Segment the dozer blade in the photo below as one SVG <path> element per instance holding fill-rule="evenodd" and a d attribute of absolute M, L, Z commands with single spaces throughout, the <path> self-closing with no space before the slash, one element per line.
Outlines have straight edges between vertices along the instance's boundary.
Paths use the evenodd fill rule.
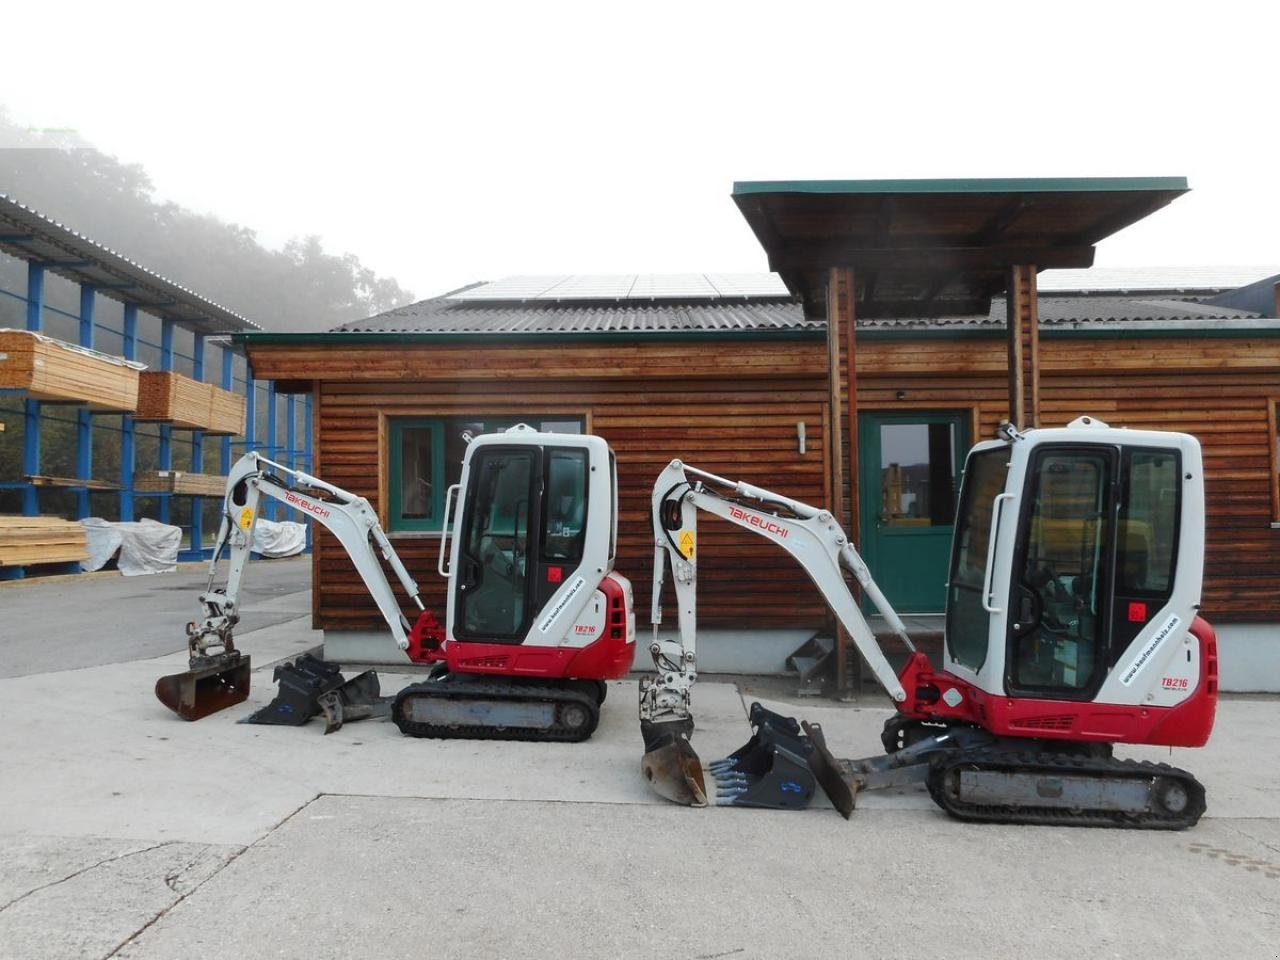
<path fill-rule="evenodd" d="M 641 725 L 646 751 L 642 758 L 641 769 L 651 788 L 665 798 L 681 805 L 700 807 L 707 806 L 707 793 L 701 763 L 689 740 L 693 725 L 691 719 L 662 722 L 641 721 Z"/>
<path fill-rule="evenodd" d="M 811 748 L 797 721 L 768 710 L 758 703 L 753 703 L 748 716 L 755 732 L 746 744 L 728 757 L 712 763 L 709 767 L 717 784 L 717 804 L 773 809 L 804 809 L 812 799 L 815 785 L 808 758 Z"/>
<path fill-rule="evenodd" d="M 156 681 L 155 692 L 159 701 L 187 721 L 197 720 L 242 702 L 250 696 L 250 657 L 237 653 L 232 657 L 206 667 L 192 669 L 182 673 L 162 677 Z"/>

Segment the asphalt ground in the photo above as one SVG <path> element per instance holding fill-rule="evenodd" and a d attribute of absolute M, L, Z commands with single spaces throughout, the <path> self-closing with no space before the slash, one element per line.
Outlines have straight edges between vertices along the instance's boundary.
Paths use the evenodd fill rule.
<path fill-rule="evenodd" d="M 308 561 L 256 563 L 238 642 L 255 660 L 251 702 L 191 724 L 171 716 L 151 695 L 156 676 L 185 668 L 184 629 L 204 580 L 196 570 L 144 579 L 100 578 L 0 585 L 0 958 L 513 957 L 775 958 L 780 957 L 1276 957 L 1280 952 L 1280 741 L 1275 698 L 1227 698 L 1212 742 L 1203 750 L 1124 749 L 1123 754 L 1169 760 L 1196 773 L 1208 788 L 1209 812 L 1196 829 L 1178 833 L 973 825 L 950 820 L 918 789 L 864 795 L 847 823 L 822 799 L 802 812 L 678 808 L 649 793 L 639 773 L 634 680 L 612 683 L 597 733 L 583 745 L 411 740 L 381 720 L 353 723 L 326 737 L 317 721 L 298 729 L 235 723 L 272 696 L 271 664 L 319 643 L 309 626 Z M 746 741 L 750 699 L 823 723 L 829 743 L 842 755 L 876 754 L 885 701 L 869 695 L 852 704 L 786 698 L 786 682 L 719 683 L 713 676 L 695 690 L 696 745 L 704 761 L 722 756 Z M 384 691 L 416 678 L 383 674 Z"/>

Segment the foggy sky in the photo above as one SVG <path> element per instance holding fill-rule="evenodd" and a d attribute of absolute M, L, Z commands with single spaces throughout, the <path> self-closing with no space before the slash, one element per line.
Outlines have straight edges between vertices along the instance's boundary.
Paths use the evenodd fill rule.
<path fill-rule="evenodd" d="M 472 281 L 523 273 L 758 271 L 766 259 L 728 196 L 734 179 L 1187 175 L 1194 192 L 1098 247 L 1099 266 L 1280 263 L 1280 192 L 1277 188 L 1274 49 L 1280 21 L 1277 5 L 981 4 L 728 3 L 534 4 L 196 4 L 17 4 L 6 9 L 6 80 L 0 96 L 18 122 L 74 129 L 96 146 L 149 169 L 162 197 L 255 229 L 268 245 L 316 232 L 331 252 L 349 251 L 423 298 Z"/>

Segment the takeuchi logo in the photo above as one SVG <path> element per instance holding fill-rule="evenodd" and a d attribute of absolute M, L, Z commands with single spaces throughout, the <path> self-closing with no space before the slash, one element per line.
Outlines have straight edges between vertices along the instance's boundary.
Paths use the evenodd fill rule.
<path fill-rule="evenodd" d="M 319 503 L 311 501 L 292 492 L 286 492 L 286 501 L 291 505 L 297 508 L 311 513 L 320 517 L 327 518 L 331 515 L 330 511 Z"/>
<path fill-rule="evenodd" d="M 789 530 L 775 521 L 730 505 L 729 510 L 731 518 L 741 521 L 749 526 L 757 528 L 764 532 L 773 534 L 785 539 L 789 534 Z"/>

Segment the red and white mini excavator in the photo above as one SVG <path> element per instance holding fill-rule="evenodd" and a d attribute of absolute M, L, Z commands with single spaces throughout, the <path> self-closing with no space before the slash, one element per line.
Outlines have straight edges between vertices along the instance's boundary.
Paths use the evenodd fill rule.
<path fill-rule="evenodd" d="M 411 624 L 403 615 L 379 559 L 380 554 L 420 610 L 419 588 L 400 560 L 368 501 L 314 477 L 248 452 L 231 471 L 200 622 L 188 625 L 190 670 L 157 681 L 157 697 L 182 717 L 193 721 L 248 698 L 251 660 L 236 649 L 232 631 L 239 620 L 239 591 L 263 495 L 304 512 L 329 529 L 346 549 L 407 662 L 436 665 L 429 680 L 406 687 L 392 698 L 379 698 L 377 688 L 359 690 L 363 717 L 382 700 L 402 732 L 414 736 L 576 741 L 588 738 L 596 727 L 607 680 L 627 675 L 634 658 L 635 627 L 630 581 L 613 571 L 617 523 L 615 462 L 607 443 L 600 437 L 539 432 L 521 424 L 503 433 L 476 436 L 466 448 L 460 483 L 449 489 L 446 504 L 458 499 L 456 514 L 440 543 L 439 572 L 449 580 L 445 626 L 426 610 Z M 304 723 L 327 693 L 325 712 L 342 706 L 338 666 L 311 658 L 276 670 L 282 693 L 256 722 Z M 214 589 L 218 559 L 224 548 L 231 552 L 226 586 Z M 290 686 L 306 689 L 299 700 L 287 697 Z"/>
<path fill-rule="evenodd" d="M 1201 747 L 1213 728 L 1218 690 L 1216 639 L 1199 609 L 1204 545 L 1204 492 L 1200 444 L 1187 434 L 1121 429 L 1082 416 L 1065 428 L 1005 431 L 1002 439 L 975 445 L 966 461 L 952 546 L 941 670 L 916 648 L 848 537 L 829 512 L 742 482 L 733 482 L 673 460 L 654 486 L 652 516 L 656 544 L 653 606 L 655 676 L 641 681 L 640 718 L 647 748 L 641 769 L 658 792 L 678 802 L 699 806 L 708 802 L 702 766 L 691 746 L 690 692 L 696 677 L 697 512 L 704 510 L 777 543 L 808 573 L 897 709 L 883 729 L 884 755 L 858 760 L 834 759 L 817 724 L 800 724 L 754 705 L 752 741 L 710 768 L 717 781 L 718 803 L 777 808 L 805 806 L 817 780 L 847 818 L 860 790 L 922 782 L 947 813 L 968 820 L 1177 829 L 1195 824 L 1205 809 L 1204 788 L 1190 774 L 1169 765 L 1114 758 L 1114 743 Z M 905 667 L 895 675 L 843 574 L 847 571 L 908 650 Z M 662 584 L 669 567 L 680 613 L 678 638 L 660 638 Z"/>

